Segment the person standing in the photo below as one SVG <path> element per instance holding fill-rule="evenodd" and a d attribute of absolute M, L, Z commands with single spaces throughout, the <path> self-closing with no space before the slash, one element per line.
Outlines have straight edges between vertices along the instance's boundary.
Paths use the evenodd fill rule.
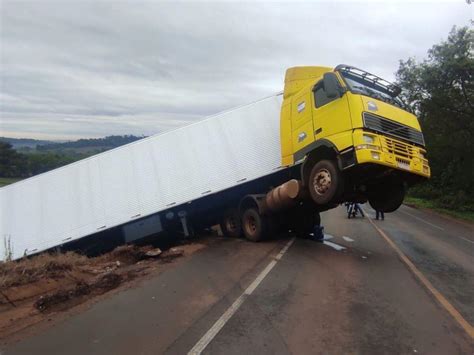
<path fill-rule="evenodd" d="M 354 206 L 354 218 L 357 214 L 358 211 L 362 217 L 365 217 L 364 213 L 362 209 L 359 204 L 360 203 L 355 203 Z"/>
<path fill-rule="evenodd" d="M 351 217 L 354 218 L 357 216 L 357 213 L 361 213 L 359 214 L 363 217 L 365 217 L 362 209 L 358 203 L 354 202 L 352 203 L 350 203 L 348 209 L 348 218 L 350 219 Z"/>
<path fill-rule="evenodd" d="M 379 220 L 379 215 L 381 218 L 381 220 L 384 220 L 384 212 L 377 210 L 376 211 L 376 220 Z"/>

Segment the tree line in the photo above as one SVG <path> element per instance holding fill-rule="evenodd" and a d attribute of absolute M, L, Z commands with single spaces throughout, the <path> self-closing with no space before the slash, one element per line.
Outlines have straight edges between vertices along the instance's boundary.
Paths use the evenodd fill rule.
<path fill-rule="evenodd" d="M 83 155 L 75 156 L 48 152 L 46 153 L 38 153 L 26 154 L 20 153 L 13 149 L 11 144 L 6 142 L 0 141 L 0 177 L 15 178 L 24 178 L 36 175 L 59 167 L 73 162 L 84 157 Z"/>
<path fill-rule="evenodd" d="M 140 137 L 132 135 L 125 135 L 121 136 L 113 135 L 102 138 L 86 139 L 80 139 L 76 141 L 57 143 L 41 144 L 36 147 L 36 150 L 41 151 L 59 150 L 72 148 L 75 149 L 79 148 L 98 147 L 106 147 L 109 149 L 113 148 L 133 142 L 140 139 L 144 138 L 144 136 Z"/>
<path fill-rule="evenodd" d="M 410 192 L 414 196 L 437 201 L 443 207 L 474 211 L 474 31 L 466 27 L 458 28 L 454 27 L 449 34 L 447 40 L 433 46 L 428 52 L 427 58 L 419 62 L 412 58 L 401 62 L 396 75 L 398 85 L 403 89 L 402 98 L 410 110 L 418 116 L 424 134 L 433 177 L 426 183 L 414 187 Z"/>

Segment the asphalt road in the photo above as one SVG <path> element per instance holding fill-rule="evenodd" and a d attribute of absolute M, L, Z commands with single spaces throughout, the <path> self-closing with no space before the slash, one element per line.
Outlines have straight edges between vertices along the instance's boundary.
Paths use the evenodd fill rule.
<path fill-rule="evenodd" d="M 472 226 L 404 206 L 395 213 L 386 215 L 386 221 L 368 221 L 375 214 L 366 206 L 368 217 L 348 220 L 342 207 L 323 214 L 322 219 L 330 243 L 326 244 L 283 236 L 270 241 L 254 244 L 244 240 L 219 238 L 204 249 L 190 256 L 137 288 L 129 289 L 97 303 L 82 313 L 70 317 L 39 333 L 7 346 L 1 354 L 185 354 L 192 350 L 207 354 L 474 354 L 474 339 L 468 334 L 474 323 L 474 230 Z"/>

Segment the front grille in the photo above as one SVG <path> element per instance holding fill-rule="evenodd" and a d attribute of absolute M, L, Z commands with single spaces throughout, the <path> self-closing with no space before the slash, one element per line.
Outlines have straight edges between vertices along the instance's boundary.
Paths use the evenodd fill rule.
<path fill-rule="evenodd" d="M 398 156 L 404 157 L 409 159 L 413 158 L 416 152 L 415 152 L 413 147 L 403 142 L 393 139 L 387 137 L 383 137 L 382 142 L 383 150 L 389 153 L 394 154 Z"/>
<path fill-rule="evenodd" d="M 364 112 L 363 115 L 364 127 L 382 133 L 386 135 L 397 137 L 407 141 L 413 143 L 424 146 L 424 138 L 422 133 L 410 127 L 401 124 L 367 112 Z"/>
<path fill-rule="evenodd" d="M 396 159 L 397 163 L 405 165 L 408 165 L 409 167 L 410 163 L 410 162 L 404 159 L 399 158 L 397 157 Z"/>

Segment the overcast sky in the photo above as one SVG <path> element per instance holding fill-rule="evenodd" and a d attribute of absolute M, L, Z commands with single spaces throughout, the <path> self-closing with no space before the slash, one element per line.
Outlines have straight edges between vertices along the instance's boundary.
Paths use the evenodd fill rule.
<path fill-rule="evenodd" d="M 214 113 L 261 98 L 282 90 L 285 69 L 291 66 L 353 64 L 392 81 L 400 59 L 414 56 L 421 60 L 432 45 L 446 38 L 451 27 L 468 25 L 474 9 L 463 0 L 413 3 L 392 0 L 385 2 L 321 2 L 277 3 L 200 2 L 74 1 L 0 1 L 0 136 L 57 139 L 71 139 L 119 134 L 149 135 L 174 128 Z"/>

